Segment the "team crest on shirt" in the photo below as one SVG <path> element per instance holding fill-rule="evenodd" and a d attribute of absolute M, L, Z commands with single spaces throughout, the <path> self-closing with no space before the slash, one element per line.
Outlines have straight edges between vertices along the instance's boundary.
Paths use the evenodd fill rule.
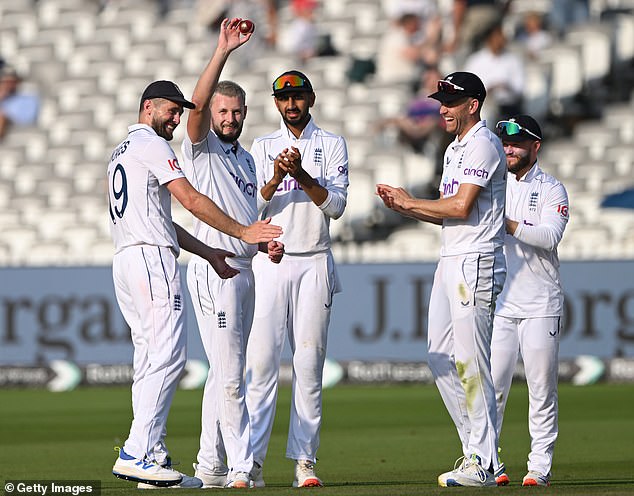
<path fill-rule="evenodd" d="M 255 174 L 255 167 L 249 155 L 246 158 L 247 165 L 251 174 Z"/>
<path fill-rule="evenodd" d="M 322 148 L 315 148 L 314 151 L 313 161 L 315 166 L 320 167 L 323 165 L 323 152 Z"/>
<path fill-rule="evenodd" d="M 226 314 L 224 311 L 220 311 L 217 313 L 217 317 L 218 321 L 217 324 L 219 329 L 223 329 L 227 327 L 227 323 Z"/>
<path fill-rule="evenodd" d="M 536 211 L 537 209 L 538 202 L 539 198 L 539 192 L 533 192 L 530 194 L 529 201 L 529 210 L 532 211 Z"/>

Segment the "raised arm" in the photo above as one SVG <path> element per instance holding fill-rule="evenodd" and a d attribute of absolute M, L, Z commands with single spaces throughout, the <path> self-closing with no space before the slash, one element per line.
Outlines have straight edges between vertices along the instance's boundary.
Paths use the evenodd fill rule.
<path fill-rule="evenodd" d="M 252 33 L 244 35 L 240 34 L 239 26 L 241 19 L 235 18 L 231 20 L 224 19 L 221 25 L 217 46 L 212 57 L 200 76 L 193 91 L 192 100 L 196 107 L 188 113 L 187 132 L 192 143 L 198 143 L 204 139 L 210 129 L 211 113 L 209 105 L 218 82 L 223 68 L 230 53 L 250 39 Z"/>

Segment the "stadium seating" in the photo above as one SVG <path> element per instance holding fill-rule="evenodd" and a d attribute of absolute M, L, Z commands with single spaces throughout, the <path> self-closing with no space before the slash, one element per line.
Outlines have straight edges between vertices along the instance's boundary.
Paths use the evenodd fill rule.
<path fill-rule="evenodd" d="M 13 0 L 0 3 L 0 54 L 28 78 L 25 85 L 37 88 L 43 100 L 37 128 L 14 128 L 1 143 L 0 184 L 1 224 L 0 263 L 6 266 L 94 264 L 110 264 L 113 250 L 109 234 L 104 174 L 110 150 L 126 134 L 126 126 L 136 120 L 139 95 L 151 79 L 174 79 L 189 95 L 215 43 L 215 35 L 192 20 L 192 0 L 174 0 L 171 11 L 161 19 L 152 0 L 118 0 L 99 12 L 98 3 L 79 0 Z M 402 185 L 420 195 L 434 190 L 434 157 L 406 150 L 389 131 L 381 136 L 371 132 L 374 120 L 399 113 L 412 95 L 408 86 L 383 84 L 370 78 L 363 83 L 349 83 L 346 74 L 353 56 L 372 56 L 388 21 L 384 13 L 388 0 L 323 0 L 319 15 L 319 30 L 329 34 L 340 55 L 310 59 L 303 67 L 284 54 L 270 50 L 244 68 L 244 60 L 231 58 L 222 77 L 242 83 L 248 94 L 249 114 L 241 141 L 247 149 L 255 136 L 269 132 L 279 125 L 279 116 L 270 98 L 270 81 L 293 65 L 310 75 L 318 95 L 313 114 L 321 126 L 348 138 L 351 183 L 347 213 L 331 225 L 337 257 L 348 262 L 427 261 L 438 257 L 439 229 L 400 218 L 382 207 L 374 192 L 377 180 Z M 634 162 L 634 65 L 634 1 L 593 1 L 590 22 L 572 28 L 536 61 L 527 62 L 526 110 L 541 120 L 548 135 L 539 162 L 567 185 L 571 199 L 571 223 L 561 247 L 561 258 L 631 258 L 634 253 L 634 212 L 599 208 L 602 196 L 632 185 Z M 527 2 L 514 2 L 506 27 L 510 30 L 528 7 Z M 176 220 L 188 228 L 192 217 L 179 206 L 173 207 Z M 184 125 L 176 131 L 173 145 L 179 154 L 184 131 Z M 532 9 L 548 12 L 549 0 L 529 2 Z M 290 21 L 290 9 L 282 2 L 280 26 Z M 440 11 L 446 18 L 452 2 L 438 0 Z"/>

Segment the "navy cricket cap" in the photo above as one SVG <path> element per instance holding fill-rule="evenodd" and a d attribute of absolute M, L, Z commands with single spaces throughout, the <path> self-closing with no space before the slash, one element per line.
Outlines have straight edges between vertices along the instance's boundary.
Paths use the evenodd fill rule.
<path fill-rule="evenodd" d="M 506 120 L 499 121 L 496 126 L 496 131 L 501 140 L 507 142 L 538 141 L 542 141 L 542 131 L 539 125 L 535 119 L 528 115 L 523 114 L 514 116 Z"/>
<path fill-rule="evenodd" d="M 470 72 L 455 72 L 448 75 L 443 79 L 438 81 L 437 92 L 428 96 L 443 103 L 451 103 L 466 97 L 471 97 L 475 98 L 481 102 L 483 102 L 486 96 L 486 90 L 484 84 L 478 76 Z"/>
<path fill-rule="evenodd" d="M 276 96 L 295 91 L 313 92 L 313 88 L 311 83 L 305 74 L 295 70 L 285 72 L 275 79 L 272 85 L 273 92 L 273 96 Z"/>
<path fill-rule="evenodd" d="M 182 105 L 184 107 L 191 109 L 195 109 L 195 104 L 185 99 L 183 94 L 176 84 L 170 81 L 162 80 L 152 82 L 146 89 L 145 89 L 141 98 L 141 103 L 143 103 L 146 99 L 163 98 Z"/>

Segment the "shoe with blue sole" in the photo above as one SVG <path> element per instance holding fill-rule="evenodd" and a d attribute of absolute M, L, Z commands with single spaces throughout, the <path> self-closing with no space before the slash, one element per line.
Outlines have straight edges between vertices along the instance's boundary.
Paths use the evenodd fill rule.
<path fill-rule="evenodd" d="M 167 487 L 182 483 L 183 475 L 176 471 L 168 467 L 163 467 L 157 463 L 152 461 L 137 459 L 120 449 L 118 457 L 113 467 L 112 472 L 116 477 L 134 482 L 143 483 L 159 487 Z"/>

